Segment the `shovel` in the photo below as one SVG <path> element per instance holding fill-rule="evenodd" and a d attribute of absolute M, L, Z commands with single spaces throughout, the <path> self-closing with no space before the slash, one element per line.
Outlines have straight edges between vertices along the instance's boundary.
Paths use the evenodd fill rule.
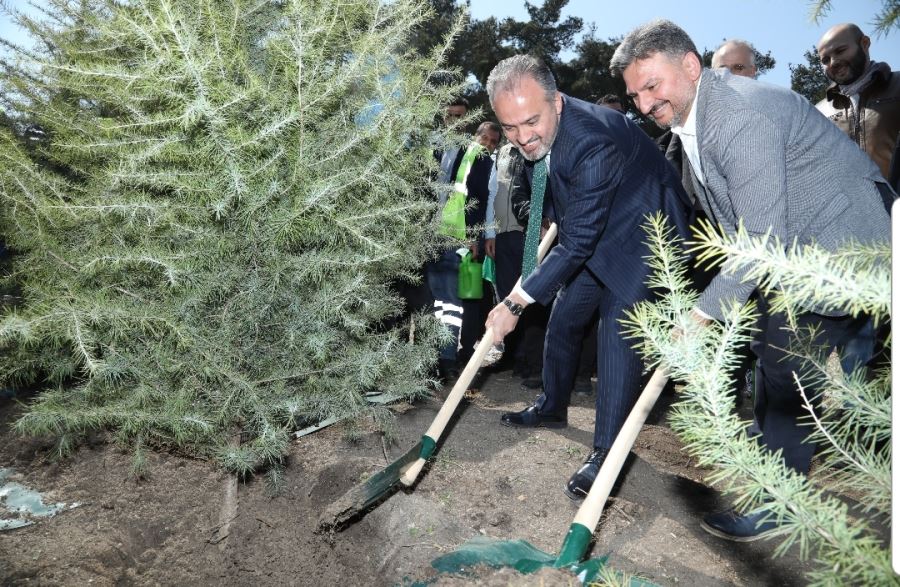
<path fill-rule="evenodd" d="M 442 573 L 460 573 L 467 567 L 486 565 L 494 567 L 512 567 L 524 573 L 534 572 L 543 567 L 568 568 L 574 571 L 584 584 L 591 582 L 605 563 L 605 559 L 593 559 L 582 562 L 615 481 L 644 423 L 668 380 L 668 376 L 664 368 L 658 368 L 653 374 L 622 427 L 589 492 L 570 526 L 559 553 L 556 557 L 542 551 L 525 541 L 497 541 L 481 537 L 471 540 L 455 551 L 434 560 L 431 565 Z"/>
<path fill-rule="evenodd" d="M 396 460 L 389 464 L 381 471 L 347 491 L 341 498 L 330 505 L 319 519 L 319 530 L 327 530 L 342 526 L 349 520 L 382 498 L 399 480 L 406 488 L 414 484 L 426 462 L 435 452 L 437 443 L 468 387 L 492 346 L 493 336 L 493 328 L 488 328 L 467 364 L 432 423 L 419 442 Z M 540 243 L 537 255 L 538 263 L 543 259 L 556 237 L 557 225 L 552 223 Z"/>

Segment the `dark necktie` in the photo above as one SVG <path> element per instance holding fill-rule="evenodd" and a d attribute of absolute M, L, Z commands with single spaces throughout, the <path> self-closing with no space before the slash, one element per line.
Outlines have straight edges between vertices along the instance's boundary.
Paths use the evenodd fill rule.
<path fill-rule="evenodd" d="M 521 278 L 523 282 L 535 269 L 537 262 L 537 255 L 540 239 L 541 226 L 543 215 L 543 205 L 547 176 L 547 157 L 545 156 L 535 164 L 532 181 L 529 219 L 526 231 Z"/>

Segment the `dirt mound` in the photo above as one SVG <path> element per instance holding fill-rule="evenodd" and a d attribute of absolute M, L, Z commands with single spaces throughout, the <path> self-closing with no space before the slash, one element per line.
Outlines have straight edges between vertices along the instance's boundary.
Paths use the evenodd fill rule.
<path fill-rule="evenodd" d="M 207 463 L 164 454 L 149 454 L 149 478 L 137 481 L 130 473 L 130 456 L 101 441 L 82 447 L 71 460 L 55 463 L 48 459 L 48 443 L 17 438 L 8 427 L 18 409 L 10 400 L 0 400 L 0 465 L 11 468 L 50 500 L 84 504 L 28 527 L 0 533 L 0 584 L 84 585 L 175 584 L 208 585 L 409 585 L 430 580 L 435 585 L 575 585 L 577 580 L 567 571 L 548 569 L 524 577 L 511 569 L 483 569 L 465 578 L 437 576 L 430 563 L 476 535 L 501 540 L 521 539 L 548 553 L 557 553 L 578 506 L 563 494 L 562 487 L 588 453 L 593 431 L 593 396 L 576 396 L 569 414 L 569 428 L 525 430 L 499 426 L 500 413 L 522 407 L 533 398 L 508 372 L 492 375 L 462 403 L 436 454 L 412 490 L 398 490 L 340 532 L 317 534 L 318 519 L 348 488 L 381 469 L 416 444 L 440 407 L 439 398 L 398 411 L 397 440 L 391 445 L 363 423 L 361 435 L 351 443 L 340 424 L 301 438 L 293 444 L 281 492 L 273 494 L 261 478 L 239 483 Z M 664 421 L 665 397 L 641 435 L 619 486 L 607 505 L 590 556 L 609 556 L 613 569 L 640 575 L 659 584 L 722 585 L 801 584 L 804 566 L 794 554 L 771 560 L 772 544 L 732 545 L 707 535 L 697 526 L 700 515 L 726 505 L 703 482 L 703 473 L 686 457 Z"/>

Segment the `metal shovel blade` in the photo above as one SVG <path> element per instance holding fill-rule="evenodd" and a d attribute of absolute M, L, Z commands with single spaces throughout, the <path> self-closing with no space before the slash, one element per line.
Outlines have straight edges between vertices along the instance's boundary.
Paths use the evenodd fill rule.
<path fill-rule="evenodd" d="M 394 485 L 398 482 L 406 467 L 419 458 L 422 446 L 421 440 L 400 457 L 372 476 L 348 490 L 341 498 L 331 504 L 319 519 L 318 527 L 319 531 L 328 531 L 341 526 L 362 512 L 385 496 Z"/>

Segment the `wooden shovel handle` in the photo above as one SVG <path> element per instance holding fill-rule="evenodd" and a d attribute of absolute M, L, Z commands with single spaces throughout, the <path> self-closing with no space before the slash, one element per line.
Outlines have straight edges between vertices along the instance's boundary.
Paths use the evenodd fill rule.
<path fill-rule="evenodd" d="M 587 528 L 593 532 L 597 525 L 614 483 L 644 423 L 668 380 L 668 373 L 661 367 L 655 370 L 617 436 L 585 500 L 579 509 L 573 521 Z"/>
<path fill-rule="evenodd" d="M 424 434 L 437 442 L 481 365 L 484 358 L 492 345 L 493 329 L 488 329 L 475 350 L 473 354 L 429 428 Z M 407 467 L 399 480 L 405 486 L 412 486 L 426 462 L 426 458 L 419 458 Z"/>
<path fill-rule="evenodd" d="M 493 344 L 493 328 L 488 328 L 450 393 L 427 431 L 425 435 L 437 443 L 451 417 L 455 411 L 469 385 L 474 378 L 484 359 Z M 400 478 L 400 482 L 405 486 L 411 486 L 417 478 L 426 462 L 427 458 L 419 458 L 407 467 Z M 539 246 L 537 255 L 538 263 L 542 260 L 550 248 L 557 235 L 557 226 L 554 222 L 548 229 Z M 521 278 L 517 282 L 518 286 L 521 282 Z"/>

